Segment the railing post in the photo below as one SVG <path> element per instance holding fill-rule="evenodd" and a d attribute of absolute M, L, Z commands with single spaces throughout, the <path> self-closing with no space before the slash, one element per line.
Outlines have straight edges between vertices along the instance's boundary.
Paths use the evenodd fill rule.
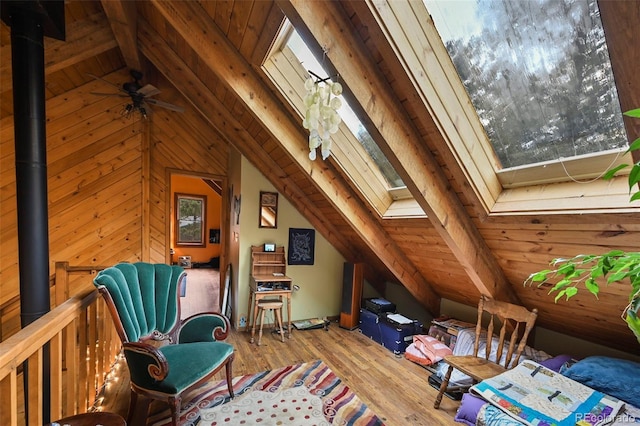
<path fill-rule="evenodd" d="M 62 418 L 63 397 L 63 368 L 62 364 L 63 344 L 63 333 L 59 332 L 50 342 L 51 366 L 51 419 L 58 419 Z"/>
<path fill-rule="evenodd" d="M 58 306 L 68 300 L 69 296 L 69 278 L 68 271 L 69 263 L 65 261 L 63 262 L 55 262 L 55 279 L 54 283 L 55 291 L 55 306 Z"/>
<path fill-rule="evenodd" d="M 69 297 L 69 274 L 68 272 L 69 262 L 65 261 L 57 261 L 54 266 L 55 270 L 54 280 L 55 306 L 58 306 L 65 302 Z M 66 343 L 69 338 L 67 329 L 64 329 L 62 335 L 62 343 L 63 347 L 66 347 Z M 67 353 L 66 351 L 62 353 L 62 366 L 63 370 L 66 369 L 67 359 Z"/>
<path fill-rule="evenodd" d="M 49 378 L 47 375 L 47 380 L 43 380 L 43 375 L 45 362 L 45 358 L 49 353 L 48 346 L 46 343 L 37 351 L 31 355 L 25 363 L 29 368 L 25 368 L 25 383 L 28 383 L 25 399 L 25 407 L 29 424 L 41 424 L 48 423 L 50 414 L 49 408 L 50 406 L 49 401 L 44 401 L 50 392 L 48 388 Z"/>

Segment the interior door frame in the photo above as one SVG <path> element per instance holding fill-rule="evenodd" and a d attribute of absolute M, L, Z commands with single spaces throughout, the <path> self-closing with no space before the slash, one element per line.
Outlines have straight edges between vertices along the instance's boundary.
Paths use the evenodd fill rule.
<path fill-rule="evenodd" d="M 216 182 L 221 186 L 220 239 L 220 261 L 219 272 L 221 280 L 225 277 L 229 256 L 228 252 L 229 248 L 230 216 L 230 202 L 228 194 L 228 178 L 225 176 L 193 171 L 188 171 L 171 168 L 166 168 L 166 180 L 168 190 L 165 197 L 165 212 L 167 212 L 165 219 L 165 263 L 171 264 L 171 223 L 173 220 L 174 213 L 171 208 L 172 192 L 172 176 L 177 175 L 185 176 L 196 179 L 208 179 Z M 219 305 L 223 310 L 222 303 L 223 291 L 219 291 Z"/>

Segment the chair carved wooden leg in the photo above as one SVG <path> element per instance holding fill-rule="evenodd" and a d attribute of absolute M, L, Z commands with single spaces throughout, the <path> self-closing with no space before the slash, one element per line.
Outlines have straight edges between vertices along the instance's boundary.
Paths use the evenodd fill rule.
<path fill-rule="evenodd" d="M 438 409 L 442 399 L 443 395 L 445 392 L 448 386 L 451 375 L 453 370 L 453 366 L 449 366 L 444 378 L 442 382 L 440 387 L 439 392 L 434 402 L 434 409 Z"/>
<path fill-rule="evenodd" d="M 130 402 L 129 409 L 127 417 L 127 424 L 131 424 L 134 414 L 137 401 L 138 394 L 132 389 L 131 388 L 130 398 Z"/>
<path fill-rule="evenodd" d="M 172 425 L 175 426 L 179 426 L 179 419 L 181 404 L 181 398 L 182 397 L 179 396 L 175 397 L 170 397 L 168 401 L 170 406 L 172 421 Z"/>
<path fill-rule="evenodd" d="M 227 384 L 231 400 L 235 397 L 233 388 L 232 377 L 232 364 L 235 356 L 231 356 L 227 363 L 225 367 L 226 369 L 226 376 Z"/>

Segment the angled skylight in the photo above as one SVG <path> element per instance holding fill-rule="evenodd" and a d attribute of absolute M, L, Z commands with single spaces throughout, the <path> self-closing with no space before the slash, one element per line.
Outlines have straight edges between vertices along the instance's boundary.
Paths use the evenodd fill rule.
<path fill-rule="evenodd" d="M 347 102 L 341 95 L 342 106 L 338 111 L 343 121 L 364 148 L 380 171 L 385 179 L 389 189 L 394 189 L 406 186 L 386 157 L 379 148 Z M 324 69 L 320 63 L 315 57 L 296 31 L 293 29 L 288 38 L 286 45 L 295 55 L 308 71 L 310 70 L 322 79 L 329 77 L 328 73 Z"/>
<path fill-rule="evenodd" d="M 503 169 L 572 158 L 591 157 L 600 153 L 616 154 L 626 149 L 628 145 L 602 25 L 596 0 L 534 0 L 518 1 L 488 0 L 423 0 L 477 112 Z M 600 168 L 606 169 L 608 162 Z"/>

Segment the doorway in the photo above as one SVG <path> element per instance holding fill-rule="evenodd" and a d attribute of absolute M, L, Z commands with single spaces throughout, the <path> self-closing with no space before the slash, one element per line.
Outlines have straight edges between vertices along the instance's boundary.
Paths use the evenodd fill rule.
<path fill-rule="evenodd" d="M 220 278 L 222 261 L 225 256 L 224 244 L 226 232 L 222 229 L 226 222 L 223 217 L 223 190 L 224 180 L 211 176 L 193 175 L 182 172 L 171 172 L 170 177 L 170 207 L 169 222 L 170 248 L 169 255 L 171 263 L 182 266 L 187 273 L 186 284 L 181 290 L 181 315 L 182 319 L 197 313 L 209 311 L 220 312 Z"/>

